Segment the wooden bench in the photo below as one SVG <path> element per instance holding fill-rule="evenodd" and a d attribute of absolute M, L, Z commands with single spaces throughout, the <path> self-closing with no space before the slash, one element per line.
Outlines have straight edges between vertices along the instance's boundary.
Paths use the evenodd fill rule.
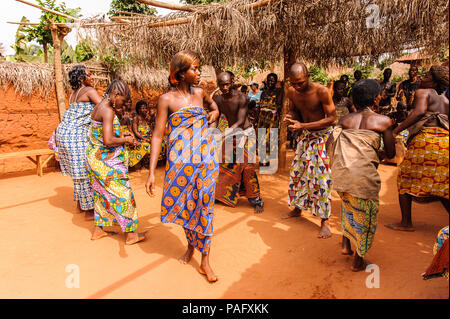
<path fill-rule="evenodd" d="M 49 149 L 38 149 L 36 150 L 32 150 L 22 151 L 7 153 L 0 153 L 0 160 L 12 158 L 26 157 L 36 164 L 37 172 L 38 177 L 43 175 L 43 169 L 48 162 L 54 157 L 54 151 Z M 43 162 L 41 157 L 46 155 L 49 155 Z"/>

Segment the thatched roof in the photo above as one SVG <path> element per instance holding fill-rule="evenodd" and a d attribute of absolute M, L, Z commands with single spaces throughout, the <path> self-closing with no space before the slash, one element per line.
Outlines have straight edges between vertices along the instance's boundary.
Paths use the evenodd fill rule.
<path fill-rule="evenodd" d="M 36 92 L 40 93 L 42 96 L 46 96 L 54 91 L 54 68 L 52 64 L 38 63 L 10 62 L 0 62 L 0 87 L 6 88 L 11 85 L 19 95 L 31 95 Z M 168 86 L 168 78 L 169 74 L 167 70 L 159 70 L 128 65 L 114 72 L 96 62 L 85 62 L 87 63 L 67 64 L 63 64 L 63 71 L 64 87 L 66 92 L 70 92 L 71 88 L 68 82 L 68 73 L 73 66 L 81 64 L 85 65 L 91 71 L 94 84 L 96 86 L 106 87 L 113 78 L 120 78 L 130 85 L 139 89 L 144 88 L 162 89 Z"/>
<path fill-rule="evenodd" d="M 279 61 L 283 56 L 283 49 L 291 49 L 298 52 L 299 59 L 322 65 L 342 64 L 357 56 L 365 56 L 375 61 L 381 55 L 387 52 L 396 55 L 406 48 L 427 47 L 432 52 L 436 52 L 444 46 L 448 46 L 449 6 L 448 0 L 379 0 L 375 2 L 355 0 L 329 0 L 325 1 L 311 0 L 232 0 L 228 2 L 195 7 L 194 12 L 174 13 L 167 17 L 133 16 L 128 19 L 129 23 L 113 23 L 99 19 L 84 20 L 80 25 L 90 29 L 99 43 L 100 55 L 111 57 L 119 61 L 159 68 L 166 68 L 173 54 L 184 49 L 190 49 L 198 52 L 202 58 L 202 63 L 219 67 L 230 66 L 236 63 L 243 65 L 256 62 Z M 255 8 L 250 8 L 252 4 L 269 3 Z M 370 19 L 371 15 L 375 17 L 379 9 L 379 19 Z M 171 24 L 171 26 L 155 27 L 162 24 Z"/>

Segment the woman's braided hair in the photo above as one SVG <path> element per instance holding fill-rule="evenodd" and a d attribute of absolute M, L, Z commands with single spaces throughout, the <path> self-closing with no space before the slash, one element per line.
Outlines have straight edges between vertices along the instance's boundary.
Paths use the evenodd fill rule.
<path fill-rule="evenodd" d="M 115 91 L 116 91 L 122 96 L 129 98 L 131 97 L 131 92 L 127 84 L 121 80 L 116 80 L 113 80 L 106 90 L 104 96 L 107 96 Z"/>
<path fill-rule="evenodd" d="M 86 78 L 87 76 L 87 70 L 85 66 L 83 65 L 75 65 L 69 72 L 69 82 L 73 90 L 75 90 L 79 89 L 82 85 L 82 79 Z"/>

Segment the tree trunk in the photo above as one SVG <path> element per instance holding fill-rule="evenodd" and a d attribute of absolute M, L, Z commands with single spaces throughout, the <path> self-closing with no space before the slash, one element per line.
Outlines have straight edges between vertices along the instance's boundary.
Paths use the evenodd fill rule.
<path fill-rule="evenodd" d="M 44 58 L 44 62 L 47 63 L 48 63 L 48 53 L 47 44 L 45 41 L 43 44 Z"/>
<path fill-rule="evenodd" d="M 65 93 L 63 83 L 62 71 L 61 56 L 61 45 L 63 37 L 65 36 L 61 35 L 56 25 L 52 24 L 50 27 L 52 35 L 53 42 L 54 62 L 55 86 L 60 122 L 62 119 L 63 115 L 66 110 L 65 101 Z"/>
<path fill-rule="evenodd" d="M 283 101 L 282 112 L 280 120 L 281 121 L 279 139 L 279 169 L 286 169 L 287 167 L 286 153 L 287 135 L 287 126 L 283 124 L 283 120 L 286 116 L 289 105 L 289 100 L 287 95 L 289 86 L 289 80 L 288 82 L 289 73 L 289 69 L 292 64 L 295 63 L 296 53 L 291 49 L 284 48 L 284 52 L 283 69 L 284 74 L 283 89 Z"/>

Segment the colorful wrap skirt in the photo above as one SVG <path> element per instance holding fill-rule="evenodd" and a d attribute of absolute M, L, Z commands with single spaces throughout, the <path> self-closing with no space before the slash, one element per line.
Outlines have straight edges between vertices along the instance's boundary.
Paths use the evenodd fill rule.
<path fill-rule="evenodd" d="M 168 156 L 166 164 L 161 207 L 161 222 L 166 223 L 174 223 L 183 227 L 189 244 L 195 247 L 203 254 L 209 254 L 210 242 L 213 231 L 214 199 L 216 181 L 219 175 L 219 165 L 216 154 L 216 143 L 208 128 L 207 113 L 202 107 L 194 106 L 187 106 L 169 115 L 169 127 Z"/>
<path fill-rule="evenodd" d="M 120 226 L 123 232 L 131 232 L 137 229 L 138 221 L 138 216 L 135 199 L 130 185 L 128 171 L 128 154 L 124 146 L 110 147 L 106 146 L 103 142 L 103 123 L 92 120 L 92 124 L 90 138 L 90 142 L 86 152 L 87 156 L 87 168 L 94 195 L 94 222 L 96 226 Z M 113 121 L 113 132 L 115 137 L 121 137 L 121 127 L 116 115 Z"/>
<path fill-rule="evenodd" d="M 256 171 L 256 165 L 250 160 L 249 162 L 249 149 L 255 149 L 255 147 L 248 144 L 253 143 L 257 138 L 249 139 L 245 136 L 242 135 L 238 136 L 229 137 L 233 143 L 233 153 L 227 154 L 223 151 L 223 159 L 224 159 L 220 165 L 220 173 L 218 181 L 217 180 L 215 199 L 229 206 L 234 207 L 236 206 L 239 198 L 239 196 L 246 196 L 249 200 L 260 198 L 260 187 Z M 241 151 L 243 156 L 242 161 L 237 159 L 237 148 Z M 243 147 L 237 147 L 242 138 L 246 139 L 245 143 Z M 255 201 L 249 201 L 253 204 Z M 221 149 L 224 150 L 225 146 Z"/>
<path fill-rule="evenodd" d="M 350 240 L 350 242 L 356 246 L 356 251 L 359 256 L 363 258 L 372 245 L 377 226 L 377 218 L 379 210 L 379 198 L 375 199 L 364 199 L 355 197 L 345 192 L 337 192 L 341 198 L 341 222 L 343 235 Z"/>
<path fill-rule="evenodd" d="M 399 194 L 409 194 L 416 197 L 437 197 L 449 199 L 449 132 L 443 128 L 437 127 L 422 127 L 419 133 L 413 137 L 409 144 L 403 161 L 400 166 L 397 182 L 398 186 Z"/>
<path fill-rule="evenodd" d="M 328 219 L 331 214 L 331 182 L 330 163 L 326 148 L 326 143 L 331 132 L 332 132 L 332 127 L 318 131 L 311 131 L 303 130 L 299 137 L 296 152 L 290 170 L 290 177 L 288 193 L 289 199 L 289 206 L 294 206 L 302 210 L 306 210 L 310 208 L 312 214 L 323 219 Z"/>

